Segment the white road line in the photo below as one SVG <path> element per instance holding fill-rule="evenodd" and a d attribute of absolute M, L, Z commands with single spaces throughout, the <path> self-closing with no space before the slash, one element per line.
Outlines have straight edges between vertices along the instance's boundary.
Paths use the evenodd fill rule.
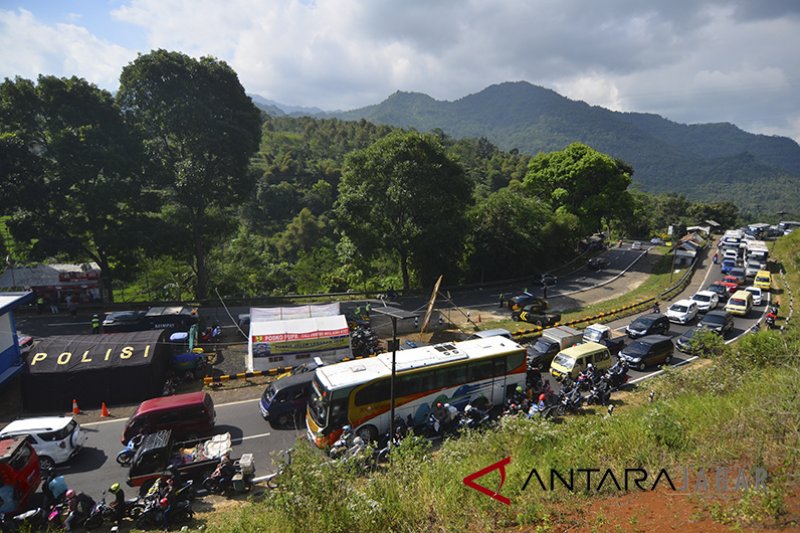
<path fill-rule="evenodd" d="M 117 418 L 110 420 L 105 420 L 94 422 L 82 423 L 81 426 L 84 427 L 89 427 L 107 424 L 123 422 L 127 422 L 128 418 Z M 215 408 L 225 407 L 230 406 L 243 404 L 250 403 L 257 403 L 261 398 L 255 398 L 253 399 L 243 400 L 231 402 L 220 404 L 216 404 Z"/>
<path fill-rule="evenodd" d="M 261 434 L 245 436 L 240 438 L 232 439 L 232 440 L 235 444 L 239 444 L 244 441 L 259 438 L 270 436 L 271 434 L 270 432 L 266 432 Z"/>

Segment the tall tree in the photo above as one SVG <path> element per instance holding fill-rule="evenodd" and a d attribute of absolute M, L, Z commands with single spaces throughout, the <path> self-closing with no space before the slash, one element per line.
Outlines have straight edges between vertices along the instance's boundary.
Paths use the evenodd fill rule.
<path fill-rule="evenodd" d="M 627 190 L 632 181 L 633 170 L 628 164 L 580 143 L 574 143 L 561 151 L 540 154 L 530 160 L 528 172 L 523 182 L 529 192 L 551 203 L 556 211 L 562 210 L 579 217 L 581 235 L 587 235 L 602 228 L 604 223 L 624 216 L 631 206 L 631 197 Z"/>
<path fill-rule="evenodd" d="M 471 201 L 472 184 L 458 163 L 447 156 L 441 144 L 435 137 L 414 132 L 395 132 L 376 142 L 368 148 L 351 153 L 345 160 L 340 184 L 337 206 L 338 220 L 343 231 L 365 257 L 373 257 L 382 251 L 396 254 L 402 275 L 404 290 L 410 288 L 410 268 L 414 268 L 422 283 L 428 283 L 441 273 L 454 273 L 463 253 L 464 239 L 468 230 L 467 211 Z"/>
<path fill-rule="evenodd" d="M 220 225 L 224 218 L 224 213 L 252 188 L 253 178 L 247 171 L 249 158 L 257 149 L 260 136 L 260 113 L 246 94 L 235 72 L 224 62 L 206 56 L 197 60 L 181 53 L 158 50 L 139 57 L 123 69 L 117 99 L 126 116 L 143 131 L 147 153 L 158 166 L 162 185 L 169 194 L 169 200 L 177 207 L 173 212 L 172 223 L 183 228 L 186 238 L 175 245 L 189 246 L 196 278 L 196 298 L 206 298 L 208 284 L 207 257 L 216 239 L 220 238 Z"/>
<path fill-rule="evenodd" d="M 104 293 L 110 300 L 113 271 L 116 266 L 132 260 L 142 223 L 150 207 L 143 191 L 141 144 L 125 124 L 111 94 L 79 78 L 65 79 L 41 75 L 37 84 L 25 79 L 5 80 L 0 87 L 0 178 L 4 205 L 11 216 L 8 225 L 16 240 L 33 243 L 31 253 L 39 258 L 60 253 L 79 260 L 93 259 L 101 268 Z"/>

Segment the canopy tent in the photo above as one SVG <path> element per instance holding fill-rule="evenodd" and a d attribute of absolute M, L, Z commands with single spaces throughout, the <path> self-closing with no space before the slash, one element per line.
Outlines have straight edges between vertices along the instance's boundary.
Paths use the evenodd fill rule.
<path fill-rule="evenodd" d="M 342 358 L 352 356 L 350 341 L 350 333 L 346 319 L 343 315 L 336 314 L 332 315 L 323 313 L 339 313 L 339 304 L 317 306 L 305 306 L 301 308 L 251 309 L 251 317 L 247 363 L 248 371 L 263 370 L 278 367 L 295 366 L 313 357 L 319 357 L 327 361 L 337 361 Z M 297 318 L 304 315 L 308 318 Z"/>
<path fill-rule="evenodd" d="M 163 342 L 164 330 L 96 335 L 81 335 L 49 337 L 36 345 L 29 354 L 23 380 L 23 404 L 26 409 L 37 411 L 68 411 L 74 398 L 82 407 L 98 407 L 103 402 L 110 405 L 138 402 L 161 394 L 166 377 L 170 351 L 167 343 Z"/>

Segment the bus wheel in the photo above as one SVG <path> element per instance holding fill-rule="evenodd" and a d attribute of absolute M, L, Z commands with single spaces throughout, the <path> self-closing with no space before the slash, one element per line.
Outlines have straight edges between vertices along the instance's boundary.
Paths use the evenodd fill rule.
<path fill-rule="evenodd" d="M 361 428 L 357 431 L 357 435 L 367 444 L 372 443 L 377 441 L 378 433 L 377 429 L 374 426 L 368 425 Z"/>

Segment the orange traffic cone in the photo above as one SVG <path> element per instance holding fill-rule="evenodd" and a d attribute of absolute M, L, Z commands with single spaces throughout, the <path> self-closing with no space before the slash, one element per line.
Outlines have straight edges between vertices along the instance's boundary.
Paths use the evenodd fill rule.
<path fill-rule="evenodd" d="M 73 399 L 72 410 L 73 415 L 75 415 L 80 414 L 80 410 L 78 406 L 77 401 L 76 399 Z"/>
<path fill-rule="evenodd" d="M 101 407 L 101 417 L 108 417 L 111 415 L 110 414 L 105 403 L 106 402 L 102 402 Z"/>

